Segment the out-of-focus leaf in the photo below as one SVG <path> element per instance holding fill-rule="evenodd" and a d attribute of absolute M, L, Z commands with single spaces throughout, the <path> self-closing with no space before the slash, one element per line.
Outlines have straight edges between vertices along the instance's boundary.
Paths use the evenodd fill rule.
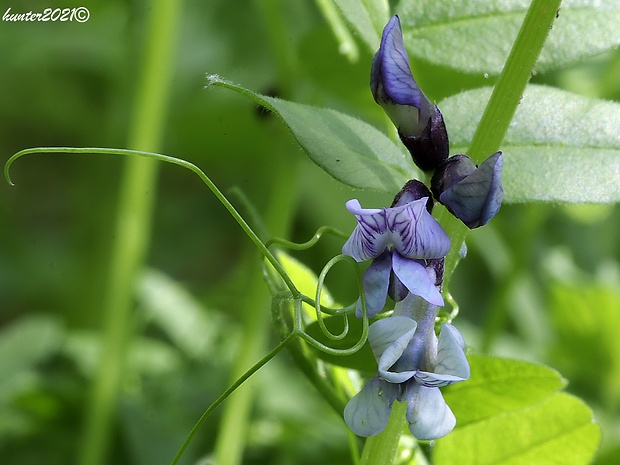
<path fill-rule="evenodd" d="M 444 397 L 457 418 L 458 425 L 462 426 L 507 412 L 520 409 L 539 402 L 565 386 L 566 382 L 557 371 L 545 366 L 522 361 L 477 355 L 469 355 L 468 359 L 471 367 L 471 375 L 470 379 L 462 383 L 455 384 L 444 389 Z"/>
<path fill-rule="evenodd" d="M 498 74 L 502 69 L 530 4 L 530 0 L 507 0 L 499 2 L 490 2 L 486 0 L 458 0 L 452 1 L 420 0 L 400 3 L 397 11 L 401 19 L 406 47 L 411 55 L 424 61 L 470 73 Z M 535 68 L 541 71 L 562 67 L 601 53 L 620 44 L 620 4 L 614 0 L 567 0 L 562 3 L 561 10 Z"/>
<path fill-rule="evenodd" d="M 311 269 L 298 260 L 283 251 L 279 251 L 277 256 L 285 270 L 299 291 L 306 295 L 314 297 L 318 283 L 318 277 Z M 327 289 L 324 286 L 321 295 L 321 304 L 331 307 L 335 305 L 335 301 Z M 315 311 L 313 307 L 303 304 L 312 309 L 308 315 L 313 318 L 315 317 Z"/>
<path fill-rule="evenodd" d="M 163 342 L 144 337 L 134 339 L 128 350 L 125 370 L 125 374 L 145 374 L 159 376 L 173 372 L 181 366 L 181 356 L 173 347 Z M 85 376 L 93 377 L 101 360 L 101 337 L 96 333 L 87 331 L 71 332 L 68 337 L 64 349 L 68 356 L 72 358 Z"/>
<path fill-rule="evenodd" d="M 387 0 L 334 0 L 340 11 L 350 25 L 366 44 L 371 52 L 376 51 L 379 47 L 381 32 L 389 19 L 389 6 Z"/>
<path fill-rule="evenodd" d="M 398 192 L 409 179 L 419 177 L 420 173 L 410 158 L 382 133 L 372 126 L 362 121 L 334 110 L 319 108 L 265 96 L 258 94 L 212 75 L 207 77 L 209 85 L 216 85 L 232 89 L 249 97 L 281 117 L 301 146 L 314 162 L 336 179 L 348 185 L 359 188 L 391 192 Z"/>
<path fill-rule="evenodd" d="M 555 281 L 550 285 L 549 304 L 556 332 L 552 354 L 557 364 L 574 383 L 579 390 L 601 398 L 607 411 L 614 412 L 620 408 L 620 339 L 617 334 L 620 323 L 620 292 L 616 283 L 595 282 L 584 280 L 566 280 L 562 282 Z M 584 352 L 583 347 L 589 348 Z M 596 383 L 591 382 L 596 378 Z"/>
<path fill-rule="evenodd" d="M 566 393 L 558 393 L 549 397 L 544 401 L 523 409 L 487 418 L 456 429 L 446 437 L 438 440 L 433 452 L 434 464 L 439 465 L 457 464 L 462 465 L 549 465 L 557 464 L 586 465 L 590 463 L 600 443 L 601 435 L 599 426 L 593 421 L 592 410 L 579 399 Z"/>
<path fill-rule="evenodd" d="M 207 315 L 204 309 L 191 295 L 188 291 L 163 273 L 152 270 L 147 270 L 142 274 L 138 287 L 139 297 L 146 313 L 170 338 L 175 344 L 191 357 L 198 359 L 203 359 L 209 355 L 216 339 L 221 321 L 217 314 Z"/>
<path fill-rule="evenodd" d="M 553 88 L 533 85 L 528 87 L 500 149 L 504 152 L 504 168 L 503 181 L 506 202 L 549 201 L 577 203 L 606 203 L 620 201 L 620 104 L 612 102 L 587 98 Z M 451 153 L 463 153 L 471 140 L 477 124 L 490 95 L 490 89 L 475 89 L 446 99 L 440 105 L 450 135 Z"/>
<path fill-rule="evenodd" d="M 0 386 L 10 384 L 15 377 L 34 368 L 36 364 L 55 353 L 61 346 L 63 335 L 63 331 L 58 321 L 50 317 L 42 316 L 30 316 L 17 321 L 0 333 Z"/>

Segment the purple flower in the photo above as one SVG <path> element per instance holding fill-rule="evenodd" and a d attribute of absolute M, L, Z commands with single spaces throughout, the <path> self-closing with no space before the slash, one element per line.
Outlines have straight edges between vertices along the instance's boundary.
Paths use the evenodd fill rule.
<path fill-rule="evenodd" d="M 432 217 L 427 208 L 428 197 L 408 201 L 411 197 L 409 183 L 398 196 L 394 207 L 378 209 L 363 209 L 356 199 L 350 200 L 346 205 L 347 209 L 357 217 L 358 224 L 343 247 L 342 252 L 360 262 L 370 259 L 374 260 L 363 275 L 363 282 L 369 318 L 375 316 L 384 306 L 390 285 L 391 278 L 404 286 L 407 291 L 419 296 L 436 305 L 443 305 L 443 299 L 437 285 L 438 278 L 434 266 L 429 266 L 429 260 L 444 257 L 450 249 L 450 239 L 439 223 Z M 361 305 L 358 301 L 357 315 L 361 317 Z"/>
<path fill-rule="evenodd" d="M 458 155 L 451 157 L 441 166 L 436 170 L 431 181 L 431 188 L 436 199 L 445 206 L 453 214 L 471 229 L 482 226 L 491 220 L 500 209 L 503 198 L 503 190 L 501 182 L 503 159 L 501 152 L 496 152 L 483 162 L 479 167 L 475 165 L 472 159 L 465 155 Z"/>
<path fill-rule="evenodd" d="M 401 26 L 398 16 L 393 16 L 384 29 L 380 47 L 372 61 L 370 85 L 375 101 L 381 106 L 397 128 L 402 141 L 411 154 L 415 163 L 423 170 L 432 170 L 441 164 L 448 156 L 449 144 L 445 125 L 439 109 L 430 101 L 417 84 L 411 72 L 408 57 L 403 40 Z"/>
<path fill-rule="evenodd" d="M 407 402 L 407 419 L 411 433 L 420 440 L 433 440 L 444 436 L 454 429 L 456 419 L 444 400 L 439 388 L 469 379 L 470 369 L 464 352 L 465 344 L 459 331 L 451 324 L 444 324 L 437 339 L 434 330 L 436 307 L 415 296 L 410 296 L 398 305 L 394 316 L 380 320 L 372 324 L 369 330 L 369 341 L 378 364 L 378 375 L 368 381 L 359 393 L 350 400 L 344 411 L 345 422 L 354 433 L 361 436 L 372 436 L 378 434 L 385 428 L 394 401 Z M 403 309 L 414 313 L 413 318 L 403 315 Z"/>

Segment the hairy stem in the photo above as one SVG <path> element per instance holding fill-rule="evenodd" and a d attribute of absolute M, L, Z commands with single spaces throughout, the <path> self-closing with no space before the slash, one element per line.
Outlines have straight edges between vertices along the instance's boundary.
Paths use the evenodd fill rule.
<path fill-rule="evenodd" d="M 472 139 L 468 154 L 478 163 L 499 149 L 522 97 L 524 91 L 531 77 L 534 66 L 555 19 L 561 0 L 533 0 L 529 8 L 511 51 Z M 444 282 L 447 289 L 452 274 L 458 263 L 460 250 L 469 230 L 444 210 L 438 218 L 452 239 L 452 247 L 446 260 Z"/>

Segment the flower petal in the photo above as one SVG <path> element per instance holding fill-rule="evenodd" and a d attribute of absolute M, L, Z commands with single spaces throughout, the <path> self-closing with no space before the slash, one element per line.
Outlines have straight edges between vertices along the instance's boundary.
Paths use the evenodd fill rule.
<path fill-rule="evenodd" d="M 359 262 L 374 258 L 380 255 L 385 250 L 389 236 L 387 230 L 385 218 L 385 209 L 363 209 L 356 198 L 346 202 L 347 209 L 357 217 L 358 224 L 349 238 L 342 248 L 342 253 L 350 256 Z"/>
<path fill-rule="evenodd" d="M 372 350 L 378 363 L 378 370 L 381 377 L 387 381 L 394 383 L 401 383 L 413 377 L 416 371 L 392 372 L 388 370 L 399 360 L 415 333 L 417 324 L 415 320 L 402 316 L 391 316 L 391 317 L 380 320 L 372 324 L 369 329 L 368 339 Z"/>
<path fill-rule="evenodd" d="M 432 279 L 424 266 L 416 261 L 402 257 L 398 252 L 392 252 L 392 269 L 401 282 L 408 288 L 411 293 L 419 296 L 431 303 L 438 306 L 444 306 L 444 301 L 440 293 L 435 284 L 435 279 Z"/>
<path fill-rule="evenodd" d="M 456 418 L 445 402 L 439 389 L 435 387 L 426 387 L 410 381 L 407 386 L 405 396 L 408 402 L 407 417 L 410 432 L 419 440 L 432 440 L 440 438 L 444 436 L 453 430 L 456 424 Z"/>
<path fill-rule="evenodd" d="M 430 101 L 415 82 L 411 72 L 408 56 L 404 45 L 401 26 L 398 16 L 393 16 L 384 29 L 380 47 L 372 61 L 370 87 L 376 102 L 381 105 L 400 132 L 409 136 L 418 136 L 427 125 L 432 114 L 433 106 Z"/>
<path fill-rule="evenodd" d="M 351 431 L 357 435 L 365 437 L 376 435 L 383 431 L 388 421 L 393 403 L 398 394 L 398 386 L 381 380 L 377 377 L 369 380 L 364 386 L 360 392 L 349 401 L 344 410 L 344 420 Z"/>
<path fill-rule="evenodd" d="M 450 249 L 450 241 L 449 237 L 442 227 L 428 211 L 426 205 L 428 198 L 424 197 L 399 207 L 386 209 L 386 215 L 387 228 L 390 232 L 390 239 L 397 251 L 406 258 L 415 259 L 424 259 L 439 258 L 447 255 Z"/>
<path fill-rule="evenodd" d="M 496 152 L 481 164 L 474 172 L 441 193 L 439 199 L 451 212 L 471 229 L 482 226 L 490 221 L 500 209 L 503 198 L 503 191 L 501 180 L 503 161 L 501 152 Z"/>
<path fill-rule="evenodd" d="M 371 264 L 365 272 L 362 280 L 366 301 L 368 317 L 372 318 L 384 308 L 388 291 L 391 269 L 391 254 L 387 251 L 373 260 Z M 362 317 L 361 299 L 357 301 L 356 315 L 359 319 Z"/>
<path fill-rule="evenodd" d="M 463 381 L 469 378 L 470 374 L 470 368 L 464 352 L 465 344 L 461 334 L 455 326 L 446 323 L 442 327 L 438 341 L 437 362 L 433 373 L 420 371 L 415 376 L 415 381 L 428 387 L 440 387 Z"/>

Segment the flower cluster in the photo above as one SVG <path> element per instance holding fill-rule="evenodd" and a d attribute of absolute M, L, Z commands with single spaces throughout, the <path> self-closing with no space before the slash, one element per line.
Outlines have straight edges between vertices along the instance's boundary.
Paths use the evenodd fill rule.
<path fill-rule="evenodd" d="M 455 426 L 456 420 L 438 388 L 469 379 L 470 373 L 463 337 L 453 325 L 444 323 L 437 337 L 435 329 L 438 308 L 444 304 L 441 293 L 445 257 L 450 249 L 450 238 L 431 214 L 435 198 L 471 229 L 484 225 L 498 212 L 503 196 L 501 181 L 502 153 L 497 151 L 478 167 L 467 155 L 448 156 L 449 148 L 447 131 L 440 111 L 423 93 L 412 76 L 398 17 L 394 16 L 384 29 L 380 48 L 372 60 L 371 89 L 376 102 L 381 105 L 397 128 L 401 140 L 421 169 L 432 173 L 430 190 L 420 181 L 410 180 L 397 195 L 390 208 L 364 209 L 356 199 L 348 201 L 345 207 L 356 216 L 358 224 L 341 251 L 359 262 L 373 260 L 363 275 L 364 298 L 358 301 L 356 315 L 361 318 L 364 299 L 368 316 L 374 318 L 384 307 L 388 296 L 396 303 L 391 316 L 375 321 L 369 328 L 368 339 L 378 365 L 378 372 L 347 405 L 344 412 L 345 421 L 352 431 L 361 436 L 377 435 L 385 428 L 394 402 L 407 402 L 407 419 L 411 433 L 420 440 L 431 440 L 446 436 Z"/>
<path fill-rule="evenodd" d="M 349 201 L 346 208 L 357 217 L 358 224 L 343 248 L 343 252 L 358 261 L 374 260 L 363 275 L 364 292 L 369 316 L 374 316 L 384 307 L 388 294 L 396 303 L 394 311 L 390 317 L 376 321 L 370 326 L 368 338 L 378 364 L 378 372 L 347 405 L 344 414 L 346 423 L 353 432 L 361 436 L 377 435 L 385 428 L 393 403 L 398 400 L 408 402 L 407 417 L 411 433 L 420 440 L 436 439 L 448 433 L 455 427 L 456 419 L 443 399 L 439 388 L 469 378 L 469 370 L 463 338 L 455 327 L 444 323 L 438 338 L 434 330 L 438 308 L 444 303 L 441 293 L 444 259 L 450 248 L 450 239 L 438 222 L 431 216 L 432 200 L 426 187 L 420 181 L 410 181 L 396 197 L 392 207 L 380 209 L 362 209 L 356 200 Z M 361 301 L 358 301 L 358 316 L 361 316 Z"/>

